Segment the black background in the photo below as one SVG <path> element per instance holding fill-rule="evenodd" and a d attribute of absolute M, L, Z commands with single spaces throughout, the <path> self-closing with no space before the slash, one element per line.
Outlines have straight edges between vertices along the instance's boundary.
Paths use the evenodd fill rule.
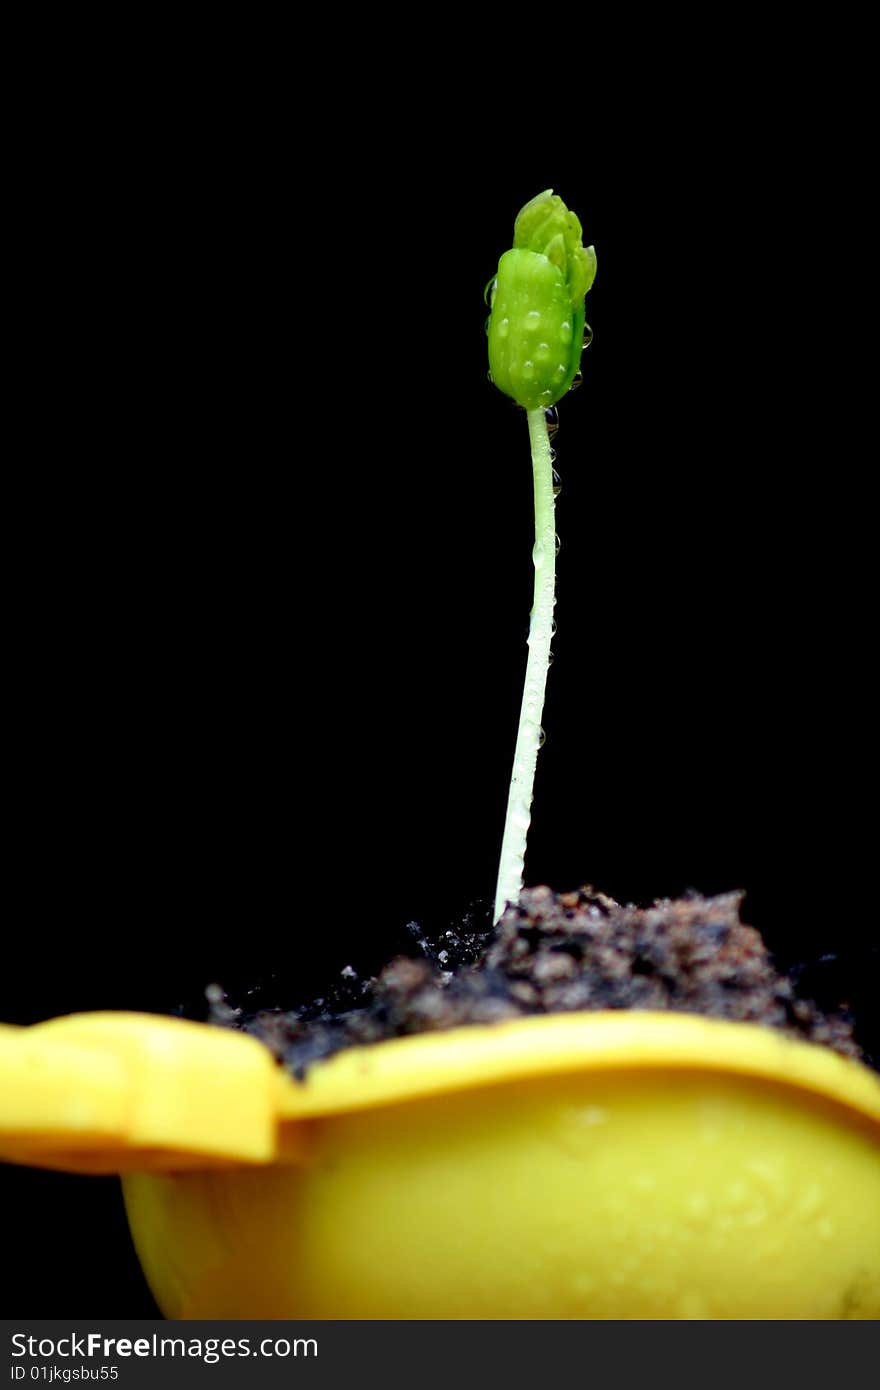
<path fill-rule="evenodd" d="M 526 878 L 565 889 L 589 881 L 622 900 L 745 888 L 745 913 L 786 963 L 867 949 L 871 869 L 865 853 L 869 689 L 862 304 L 864 186 L 839 135 L 815 108 L 809 81 L 780 90 L 757 63 L 733 83 L 628 84 L 583 102 L 577 140 L 521 139 L 487 111 L 471 126 L 451 100 L 426 123 L 349 109 L 336 136 L 294 120 L 284 100 L 256 102 L 246 121 L 213 105 L 168 128 L 157 105 L 116 127 L 81 93 L 72 130 L 53 129 L 36 197 L 19 211 L 32 306 L 21 355 L 32 398 L 13 592 L 10 747 L 17 764 L 1 1017 L 18 1022 L 92 1008 L 171 1009 L 216 979 L 234 992 L 274 975 L 301 998 L 349 963 L 368 973 L 405 944 L 408 920 L 440 927 L 492 895 L 524 664 L 531 581 L 531 481 L 525 418 L 486 381 L 483 292 L 524 200 L 551 186 L 578 212 L 599 256 L 582 390 L 560 404 L 558 618 Z M 147 1315 L 153 1308 L 130 1251 L 115 1183 L 4 1169 L 5 1199 L 19 1218 L 11 1312 L 36 1316 Z M 846 984 L 857 1003 L 873 992 L 866 953 Z"/>

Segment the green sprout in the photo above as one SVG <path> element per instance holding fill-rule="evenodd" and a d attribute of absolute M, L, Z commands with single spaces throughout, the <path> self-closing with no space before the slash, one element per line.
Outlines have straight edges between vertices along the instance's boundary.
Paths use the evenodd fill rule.
<path fill-rule="evenodd" d="M 535 513 L 535 542 L 532 555 L 536 575 L 528 641 L 528 660 L 508 800 L 496 893 L 494 919 L 497 923 L 508 903 L 517 902 L 523 885 L 523 869 L 538 750 L 542 741 L 541 720 L 550 656 L 555 598 L 555 562 L 557 546 L 552 458 L 546 413 L 571 387 L 578 373 L 584 340 L 584 299 L 596 275 L 596 255 L 592 246 L 583 248 L 581 222 L 549 189 L 527 203 L 516 218 L 513 247 L 502 255 L 491 289 L 488 340 L 490 375 L 495 385 L 527 411 L 534 481 Z"/>

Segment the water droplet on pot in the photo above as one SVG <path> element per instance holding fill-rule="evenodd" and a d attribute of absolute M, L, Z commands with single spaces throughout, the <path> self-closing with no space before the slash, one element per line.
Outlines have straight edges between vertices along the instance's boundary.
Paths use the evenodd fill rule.
<path fill-rule="evenodd" d="M 688 1197 L 686 1209 L 688 1224 L 699 1227 L 708 1225 L 711 1217 L 711 1200 L 703 1191 L 695 1191 Z"/>

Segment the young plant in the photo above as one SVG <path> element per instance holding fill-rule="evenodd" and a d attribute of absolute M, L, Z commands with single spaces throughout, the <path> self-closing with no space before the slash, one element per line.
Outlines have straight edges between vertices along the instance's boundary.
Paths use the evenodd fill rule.
<path fill-rule="evenodd" d="M 530 620 L 527 667 L 508 800 L 496 893 L 494 920 L 499 920 L 507 904 L 518 901 L 523 882 L 523 869 L 530 814 L 553 627 L 556 545 L 552 454 L 546 414 L 570 389 L 578 372 L 584 340 L 584 300 L 597 272 L 594 247 L 583 248 L 581 222 L 552 191 L 547 189 L 524 206 L 515 220 L 513 247 L 502 255 L 491 289 L 488 337 L 490 376 L 495 385 L 527 411 L 534 479 L 535 541 L 532 555 L 535 572 L 534 601 Z"/>

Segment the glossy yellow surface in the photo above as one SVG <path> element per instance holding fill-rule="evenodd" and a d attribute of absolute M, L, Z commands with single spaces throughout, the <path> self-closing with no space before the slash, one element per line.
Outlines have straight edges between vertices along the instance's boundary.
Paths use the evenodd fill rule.
<path fill-rule="evenodd" d="M 162 1170 L 271 1161 L 277 1154 L 278 1071 L 265 1047 L 246 1036 L 172 1018 L 138 1014 L 96 1013 L 66 1016 L 26 1028 L 4 1028 L 0 1033 L 0 1158 L 87 1173 Z"/>
<path fill-rule="evenodd" d="M 0 1152 L 9 1157 L 97 1171 L 126 1171 L 125 1194 L 136 1245 L 161 1308 L 172 1317 L 457 1318 L 880 1318 L 880 1079 L 865 1067 L 758 1027 L 672 1014 L 618 1013 L 556 1016 L 418 1037 L 350 1051 L 314 1068 L 305 1086 L 285 1078 L 260 1046 L 246 1037 L 172 1020 L 130 1015 L 87 1015 L 0 1034 L 0 1095 L 10 1098 Z"/>

